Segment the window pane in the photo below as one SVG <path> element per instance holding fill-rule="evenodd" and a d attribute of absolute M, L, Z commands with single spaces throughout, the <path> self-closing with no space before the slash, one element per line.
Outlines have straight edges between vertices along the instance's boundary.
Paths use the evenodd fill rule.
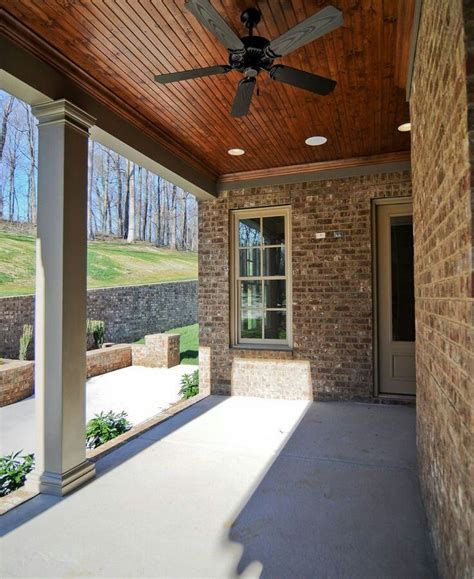
<path fill-rule="evenodd" d="M 262 339 L 262 310 L 241 310 L 241 337 L 249 339 Z"/>
<path fill-rule="evenodd" d="M 241 247 L 250 246 L 261 245 L 260 218 L 255 218 L 253 219 L 243 219 L 239 221 L 239 243 Z"/>
<path fill-rule="evenodd" d="M 280 280 L 270 281 L 266 280 L 265 283 L 265 304 L 267 308 L 279 308 L 286 307 L 286 284 L 285 280 Z"/>
<path fill-rule="evenodd" d="M 286 329 L 286 312 L 274 311 L 266 311 L 265 328 L 265 339 L 278 339 L 285 340 L 287 336 Z"/>
<path fill-rule="evenodd" d="M 246 249 L 240 250 L 240 277 L 249 277 L 260 276 L 260 248 L 254 249 Z"/>
<path fill-rule="evenodd" d="M 285 276 L 285 250 L 284 246 L 279 248 L 264 248 L 264 276 Z"/>
<path fill-rule="evenodd" d="M 284 216 L 279 217 L 269 217 L 263 218 L 263 229 L 264 245 L 273 245 L 284 244 L 285 240 Z"/>
<path fill-rule="evenodd" d="M 261 307 L 262 303 L 262 285 L 261 281 L 245 281 L 240 283 L 241 291 L 241 307 L 245 308 L 248 307 Z"/>
<path fill-rule="evenodd" d="M 391 264 L 392 298 L 392 332 L 394 341 L 415 341 L 414 285 L 413 244 L 412 216 L 400 216 L 391 219 Z"/>

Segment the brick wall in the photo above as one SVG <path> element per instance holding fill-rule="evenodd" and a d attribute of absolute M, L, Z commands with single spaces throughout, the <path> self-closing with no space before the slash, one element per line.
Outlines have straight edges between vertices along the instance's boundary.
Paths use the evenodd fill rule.
<path fill-rule="evenodd" d="M 34 393 L 34 362 L 4 359 L 2 364 L 0 364 L 0 407 L 8 405 L 19 401 L 30 396 Z M 132 345 L 122 344 L 87 352 L 86 357 L 86 367 L 87 379 L 99 375 L 100 375 L 132 365 Z"/>
<path fill-rule="evenodd" d="M 131 286 L 88 290 L 88 318 L 104 320 L 106 324 L 106 341 L 121 342 L 132 342 L 146 335 L 165 331 L 171 328 L 184 326 L 197 322 L 197 281 Z M 6 298 L 0 298 L 0 356 L 14 358 L 18 356 L 18 345 L 24 324 L 32 324 L 34 319 L 34 296 L 17 296 Z"/>
<path fill-rule="evenodd" d="M 87 378 L 89 378 L 127 367 L 132 365 L 132 346 L 125 344 L 120 344 L 113 346 L 90 351 L 86 353 L 86 372 Z"/>
<path fill-rule="evenodd" d="M 411 99 L 413 195 L 414 199 L 417 356 L 417 446 L 422 490 L 442 575 L 453 578 L 470 577 L 474 571 L 473 561 L 472 528 L 473 497 L 472 492 L 472 433 L 471 410 L 473 398 L 472 323 L 472 200 L 471 177 L 474 164 L 473 152 L 474 106 L 474 9 L 472 1 L 452 0 L 424 0 L 418 41 Z M 466 52 L 470 52 L 469 86 L 466 92 Z M 471 150 L 469 150 L 468 121 L 471 132 Z M 463 23 L 463 8 L 467 19 Z"/>
<path fill-rule="evenodd" d="M 32 395 L 34 391 L 34 362 L 16 360 L 14 361 L 0 359 L 0 407 L 9 405 L 24 399 Z"/>
<path fill-rule="evenodd" d="M 331 399 L 370 398 L 373 393 L 373 359 L 371 202 L 373 198 L 406 196 L 411 194 L 410 174 L 406 172 L 370 175 L 308 183 L 256 188 L 223 192 L 217 200 L 199 202 L 199 299 L 200 345 L 209 348 L 211 383 L 213 393 L 230 394 L 232 360 L 237 357 L 310 360 L 314 397 Z M 293 280 L 293 352 L 230 349 L 229 222 L 229 210 L 273 205 L 292 205 Z M 314 234 L 319 231 L 331 232 L 344 230 L 345 236 L 339 239 L 330 236 L 317 241 Z"/>

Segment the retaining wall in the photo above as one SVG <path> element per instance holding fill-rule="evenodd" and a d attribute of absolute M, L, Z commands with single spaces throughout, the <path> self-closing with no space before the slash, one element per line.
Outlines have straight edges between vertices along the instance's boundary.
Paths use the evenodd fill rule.
<path fill-rule="evenodd" d="M 88 291 L 88 318 L 104 320 L 106 325 L 106 341 L 119 342 L 132 342 L 148 334 L 163 332 L 171 328 L 185 326 L 197 322 L 197 281 L 190 281 L 96 289 Z M 12 297 L 0 298 L 0 357 L 18 358 L 19 340 L 24 324 L 34 324 L 34 296 L 16 296 Z"/>

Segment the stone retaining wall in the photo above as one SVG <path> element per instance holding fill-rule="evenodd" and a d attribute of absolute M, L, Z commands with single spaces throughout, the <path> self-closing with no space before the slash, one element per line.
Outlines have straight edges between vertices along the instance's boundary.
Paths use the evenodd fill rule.
<path fill-rule="evenodd" d="M 122 344 L 87 352 L 87 378 L 89 378 L 133 365 L 132 364 L 132 349 L 131 345 L 125 344 Z"/>
<path fill-rule="evenodd" d="M 180 363 L 180 334 L 156 334 L 145 336 L 145 344 L 132 344 L 132 361 L 133 365 L 149 367 L 168 368 L 176 366 Z"/>
<path fill-rule="evenodd" d="M 162 367 L 169 368 L 180 363 L 180 334 L 156 334 L 145 336 L 145 345 L 118 344 L 96 350 L 88 351 L 86 355 L 86 366 L 87 378 L 89 378 L 127 367 L 133 364 L 152 367 Z M 4 363 L 0 365 L 0 407 L 15 403 L 34 394 L 34 362 L 14 360 L 0 359 Z"/>
<path fill-rule="evenodd" d="M 88 291 L 88 318 L 104 320 L 106 325 L 106 341 L 116 342 L 133 342 L 148 334 L 163 332 L 171 328 L 189 325 L 197 322 L 197 281 L 181 282 L 96 289 Z M 16 296 L 14 297 L 0 298 L 0 356 L 11 358 L 18 358 L 19 341 L 24 324 L 34 324 L 34 296 Z"/>
<path fill-rule="evenodd" d="M 11 360 L 3 359 L 0 365 L 0 408 L 19 401 L 32 395 L 34 390 L 34 363 L 29 361 Z"/>
<path fill-rule="evenodd" d="M 18 402 L 30 396 L 34 393 L 34 362 L 30 361 L 8 360 L 4 358 L 3 362 L 0 366 L 0 407 Z M 97 350 L 90 351 L 86 353 L 87 378 L 89 378 L 123 368 L 132 365 L 132 349 L 131 345 L 123 344 Z"/>

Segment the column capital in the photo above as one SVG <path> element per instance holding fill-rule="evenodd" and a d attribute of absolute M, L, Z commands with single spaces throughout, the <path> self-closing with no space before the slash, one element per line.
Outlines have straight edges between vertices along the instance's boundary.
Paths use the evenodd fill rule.
<path fill-rule="evenodd" d="M 42 126 L 63 123 L 82 131 L 88 133 L 90 128 L 95 125 L 96 119 L 72 103 L 63 98 L 58 100 L 40 104 L 32 107 L 32 113 L 38 120 L 38 126 Z"/>

